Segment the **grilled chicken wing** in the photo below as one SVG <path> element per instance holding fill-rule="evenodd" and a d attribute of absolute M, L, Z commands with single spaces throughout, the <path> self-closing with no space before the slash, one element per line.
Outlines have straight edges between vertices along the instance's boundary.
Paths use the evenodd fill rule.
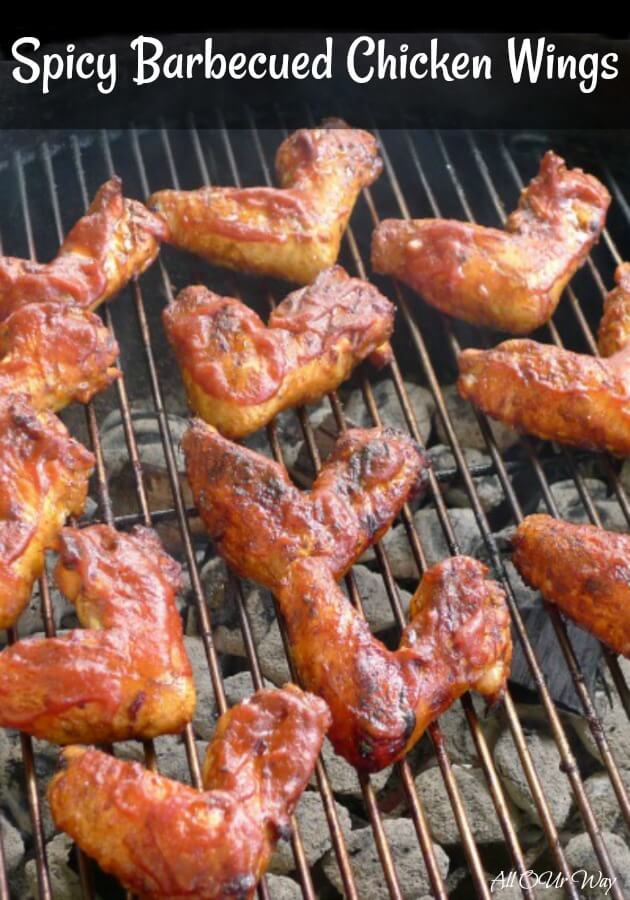
<path fill-rule="evenodd" d="M 96 315 L 60 302 L 48 302 L 20 307 L 0 324 L 0 394 L 21 393 L 28 395 L 31 403 L 35 409 L 59 410 L 72 402 L 87 403 L 95 394 L 104 389 L 120 374 L 113 364 L 118 356 L 118 346 L 112 335 Z"/>
<path fill-rule="evenodd" d="M 84 529 L 64 528 L 60 536 L 60 559 L 55 572 L 56 584 L 76 607 L 79 620 L 86 630 L 77 629 L 55 638 L 29 638 L 18 641 L 0 654 L 0 726 L 13 727 L 56 743 L 99 743 L 179 732 L 192 718 L 196 701 L 191 669 L 184 646 L 181 621 L 175 601 L 181 573 L 179 564 L 165 553 L 155 532 L 139 526 L 129 535 L 107 526 L 93 526 Z"/>
<path fill-rule="evenodd" d="M 539 589 L 545 598 L 556 605 L 566 615 L 618 653 L 630 657 L 630 537 L 589 525 L 579 525 L 555 519 L 546 515 L 533 515 L 527 517 L 517 528 L 513 542 L 514 551 L 513 560 L 524 581 L 533 588 Z"/>
<path fill-rule="evenodd" d="M 138 202 L 123 198 L 121 180 L 113 176 L 98 191 L 86 215 L 77 222 L 67 236 L 54 260 L 46 264 L 10 257 L 0 257 L 0 319 L 4 319 L 17 308 L 28 303 L 47 301 L 73 302 L 83 308 L 94 308 L 117 293 L 133 276 L 141 274 L 155 259 L 161 241 L 167 236 L 164 222 Z"/>
<path fill-rule="evenodd" d="M 296 131 L 281 144 L 276 157 L 276 168 L 280 188 L 233 188 L 207 187 L 192 191 L 164 190 L 154 193 L 148 204 L 164 216 L 168 225 L 170 242 L 203 257 L 212 263 L 234 269 L 279 277 L 302 284 L 309 284 L 321 271 L 336 263 L 342 237 L 359 192 L 377 178 L 382 168 L 375 139 L 367 132 L 349 128 L 337 119 L 322 128 Z"/>
<path fill-rule="evenodd" d="M 180 363 L 190 405 L 197 414 L 227 437 L 240 438 L 262 427 L 283 409 L 314 401 L 343 382 L 359 362 L 373 354 L 379 363 L 386 361 L 389 353 L 388 341 L 393 329 L 394 307 L 373 285 L 349 276 L 340 266 L 320 274 L 312 285 L 292 293 L 272 312 L 267 328 L 255 312 L 237 300 L 219 296 L 200 286 L 186 288 L 164 311 L 163 318 L 167 335 Z"/>
<path fill-rule="evenodd" d="M 293 658 L 304 685 L 327 700 L 334 718 L 330 736 L 336 750 L 359 769 L 376 771 L 390 764 L 415 742 L 427 725 L 471 686 L 493 699 L 500 695 L 509 669 L 511 647 L 507 610 L 501 588 L 485 579 L 486 567 L 465 557 L 448 560 L 427 572 L 412 602 L 411 619 L 398 651 L 392 652 L 376 639 L 336 583 L 363 551 L 384 532 L 411 492 L 426 482 L 426 462 L 411 440 L 390 430 L 350 431 L 343 435 L 308 494 L 294 488 L 280 465 L 224 439 L 202 423 L 195 423 L 183 439 L 189 478 L 202 518 L 220 553 L 239 574 L 265 584 L 275 592 L 288 633 Z"/>
<path fill-rule="evenodd" d="M 610 201 L 606 188 L 595 178 L 578 169 L 568 170 L 563 160 L 550 151 L 544 155 L 539 173 L 521 193 L 518 209 L 507 218 L 504 231 L 465 222 L 437 219 L 383 221 L 374 232 L 372 248 L 372 266 L 376 272 L 393 275 L 420 293 L 427 302 L 446 313 L 469 322 L 517 334 L 525 334 L 539 327 L 550 319 L 569 280 L 582 264 L 601 233 Z"/>
<path fill-rule="evenodd" d="M 36 414 L 28 403 L 20 397 L 2 397 L 0 401 L 0 630 L 12 626 L 29 600 L 34 582 L 43 570 L 45 550 L 56 545 L 58 534 L 67 516 L 81 514 L 87 497 L 88 480 L 95 462 L 92 453 L 71 438 L 62 422 L 54 415 L 44 412 Z"/>
<path fill-rule="evenodd" d="M 264 690 L 228 711 L 219 719 L 216 734 L 207 751 L 204 767 L 205 794 L 154 773 L 135 763 L 123 761 L 94 749 L 71 747 L 63 752 L 64 769 L 54 776 L 47 792 L 54 820 L 89 855 L 141 898 L 171 898 L 194 897 L 203 900 L 232 897 L 251 900 L 279 836 L 287 833 L 290 816 L 312 772 L 330 719 L 325 703 L 291 685 L 279 690 Z"/>
<path fill-rule="evenodd" d="M 630 263 L 625 263 L 617 267 L 615 274 L 615 280 L 617 287 L 610 291 L 605 299 L 603 316 L 600 322 L 598 337 L 598 348 L 602 356 L 610 357 L 623 350 L 630 345 Z"/>
<path fill-rule="evenodd" d="M 509 340 L 488 351 L 469 349 L 460 354 L 458 362 L 460 373 L 458 383 L 459 393 L 485 413 L 509 426 L 542 438 L 576 446 L 604 450 L 620 456 L 630 456 L 630 373 L 627 354 L 621 353 L 605 360 L 528 340 Z"/>
<path fill-rule="evenodd" d="M 336 578 L 340 578 L 363 552 L 385 532 L 409 496 L 424 489 L 428 480 L 428 464 L 425 456 L 410 438 L 391 429 L 350 430 L 340 438 L 309 492 L 296 489 L 282 466 L 255 452 L 225 439 L 214 429 L 197 419 L 185 434 L 182 443 L 186 458 L 188 478 L 203 521 L 219 550 L 237 573 L 273 589 L 282 582 L 289 565 L 297 559 L 315 556 L 325 561 Z"/>

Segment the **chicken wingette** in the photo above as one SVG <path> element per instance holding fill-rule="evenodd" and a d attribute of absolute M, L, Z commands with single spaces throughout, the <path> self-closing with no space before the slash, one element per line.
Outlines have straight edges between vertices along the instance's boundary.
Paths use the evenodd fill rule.
<path fill-rule="evenodd" d="M 367 132 L 350 128 L 339 120 L 331 120 L 322 128 L 297 130 L 281 144 L 275 159 L 279 188 L 204 187 L 193 191 L 161 190 L 149 197 L 148 205 L 165 218 L 169 233 L 167 239 L 177 247 L 196 253 L 211 263 L 233 269 L 278 277 L 301 284 L 308 284 L 322 271 L 336 263 L 342 237 L 360 191 L 379 176 L 382 166 L 375 138 Z"/>
<path fill-rule="evenodd" d="M 155 532 L 139 526 L 129 535 L 108 526 L 100 525 L 81 529 L 63 528 L 59 542 L 60 557 L 55 572 L 56 585 L 75 606 L 82 628 L 53 638 L 37 637 L 21 639 L 0 653 L 0 726 L 15 728 L 55 743 L 99 743 L 130 739 L 146 739 L 166 733 L 178 733 L 193 718 L 195 694 L 191 668 L 185 649 L 180 618 L 175 599 L 181 583 L 180 565 L 165 553 Z"/>
<path fill-rule="evenodd" d="M 388 341 L 393 329 L 394 307 L 376 288 L 364 281 L 350 276 L 338 265 L 320 274 L 312 285 L 289 294 L 272 313 L 267 327 L 255 312 L 236 299 L 219 296 L 201 286 L 188 287 L 164 310 L 163 319 L 166 333 L 180 364 L 190 406 L 197 414 L 227 437 L 240 438 L 262 427 L 283 409 L 311 402 L 339 386 L 362 360 L 369 356 L 380 365 L 390 358 Z"/>
<path fill-rule="evenodd" d="M 54 259 L 46 264 L 10 257 L 0 257 L 0 321 L 20 306 L 45 301 L 62 301 L 72 303 L 86 309 L 92 309 L 119 292 L 131 278 L 142 273 L 154 261 L 159 249 L 159 242 L 166 238 L 166 227 L 163 221 L 140 203 L 123 197 L 121 180 L 115 175 L 101 186 L 86 214 L 71 229 Z"/>
<path fill-rule="evenodd" d="M 551 319 L 567 283 L 584 261 L 603 229 L 610 198 L 608 191 L 596 178 L 578 169 L 567 169 L 564 160 L 549 150 L 542 160 L 539 173 L 521 193 L 518 208 L 508 217 L 503 230 L 460 221 L 437 219 L 403 220 L 385 220 L 375 229 L 372 245 L 372 266 L 377 273 L 394 275 L 420 294 L 430 304 L 445 313 L 468 322 L 516 334 L 527 334 Z"/>
<path fill-rule="evenodd" d="M 203 770 L 204 793 L 146 770 L 142 765 L 118 759 L 94 749 L 71 747 L 63 751 L 63 769 L 49 782 L 48 797 L 54 822 L 106 871 L 117 877 L 127 889 L 142 898 L 163 900 L 187 897 L 211 900 L 230 897 L 251 900 L 279 837 L 288 833 L 290 817 L 313 771 L 330 719 L 325 703 L 290 684 L 280 690 L 263 690 L 226 712 L 219 720 L 214 737 L 207 750 Z"/>
<path fill-rule="evenodd" d="M 617 267 L 615 274 L 616 287 L 609 292 L 605 298 L 603 315 L 599 325 L 598 340 L 598 349 L 602 356 L 610 357 L 623 350 L 630 345 L 630 263 L 625 263 Z"/>

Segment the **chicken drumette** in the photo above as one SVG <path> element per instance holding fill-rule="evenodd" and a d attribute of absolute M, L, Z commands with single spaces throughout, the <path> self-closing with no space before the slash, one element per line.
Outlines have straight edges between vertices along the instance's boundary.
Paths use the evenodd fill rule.
<path fill-rule="evenodd" d="M 600 322 L 598 337 L 598 348 L 602 356 L 610 357 L 625 349 L 630 343 L 630 263 L 625 263 L 617 267 L 615 274 L 615 281 L 617 286 L 608 293 L 605 299 L 603 316 Z"/>
<path fill-rule="evenodd" d="M 129 890 L 143 898 L 198 898 L 202 900 L 231 897 L 249 900 L 254 896 L 257 882 L 264 873 L 279 836 L 288 832 L 290 817 L 312 772 L 331 718 L 323 701 L 290 685 L 280 690 L 264 690 L 225 713 L 219 720 L 215 735 L 207 750 L 203 771 L 204 793 L 94 749 L 71 747 L 63 751 L 63 769 L 50 781 L 48 796 L 53 818 L 104 870 L 115 875 Z"/>
<path fill-rule="evenodd" d="M 503 231 L 466 222 L 436 219 L 383 221 L 375 231 L 372 246 L 372 265 L 376 272 L 395 276 L 421 294 L 427 302 L 446 313 L 469 322 L 517 334 L 525 334 L 539 327 L 550 319 L 569 280 L 582 264 L 601 233 L 610 201 L 606 188 L 595 178 L 578 169 L 569 170 L 561 158 L 550 151 L 544 155 L 539 173 L 521 193 L 518 209 L 509 216 Z"/>
<path fill-rule="evenodd" d="M 291 293 L 272 313 L 267 327 L 254 311 L 236 299 L 221 297 L 200 286 L 186 288 L 165 310 L 163 316 L 166 333 L 180 363 L 190 405 L 197 414 L 227 437 L 240 438 L 263 426 L 284 408 L 311 402 L 337 387 L 363 359 L 371 355 L 378 364 L 387 361 L 390 353 L 387 342 L 393 330 L 394 306 L 369 283 L 351 277 L 339 266 L 320 274 L 311 286 Z"/>
<path fill-rule="evenodd" d="M 367 132 L 349 128 L 340 120 L 330 120 L 323 128 L 298 130 L 282 143 L 275 158 L 279 187 L 238 188 L 206 187 L 193 191 L 161 190 L 148 199 L 149 205 L 165 217 L 169 231 L 168 240 L 176 246 L 196 253 L 212 263 L 234 269 L 279 277 L 302 284 L 309 284 L 321 271 L 336 263 L 342 237 L 359 192 L 377 178 L 382 168 L 375 139 Z"/>

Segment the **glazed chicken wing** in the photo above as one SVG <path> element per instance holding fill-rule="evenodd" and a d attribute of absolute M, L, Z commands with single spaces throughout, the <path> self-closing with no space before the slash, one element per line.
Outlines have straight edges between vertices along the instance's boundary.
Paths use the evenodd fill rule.
<path fill-rule="evenodd" d="M 113 364 L 118 356 L 118 346 L 112 335 L 96 315 L 60 302 L 48 302 L 20 307 L 0 324 L 0 395 L 6 396 L 11 393 L 27 393 L 33 408 L 40 410 L 59 410 L 72 402 L 87 403 L 95 394 L 109 386 L 120 374 Z"/>
<path fill-rule="evenodd" d="M 235 188 L 207 187 L 192 191 L 164 190 L 154 193 L 147 203 L 166 219 L 169 231 L 168 240 L 178 247 L 194 252 L 214 264 L 234 269 L 273 276 L 308 285 L 321 271 L 336 263 L 342 237 L 359 192 L 377 178 L 382 168 L 375 139 L 367 132 L 349 128 L 340 120 L 333 120 L 321 128 L 299 130 L 286 139 L 279 148 L 276 159 L 279 188 Z"/>
<path fill-rule="evenodd" d="M 189 897 L 204 900 L 232 897 L 247 900 L 254 897 L 257 883 L 264 873 L 278 838 L 287 833 L 290 817 L 312 772 L 331 718 L 322 700 L 289 685 L 280 690 L 261 690 L 250 699 L 232 708 L 219 719 L 215 736 L 208 748 L 204 765 L 204 793 L 151 772 L 139 764 L 123 761 L 93 749 L 70 747 L 63 752 L 64 769 L 54 776 L 47 791 L 54 822 L 72 837 L 83 850 L 139 897 L 161 900 Z"/>
<path fill-rule="evenodd" d="M 459 357 L 459 393 L 485 413 L 509 426 L 544 439 L 581 447 L 604 450 L 619 456 L 630 456 L 630 372 L 627 353 L 621 352 L 606 360 L 527 340 L 509 340 L 490 350 L 466 349 Z"/>
<path fill-rule="evenodd" d="M 605 300 L 603 316 L 600 322 L 598 337 L 598 349 L 602 356 L 610 357 L 620 352 L 630 345 L 630 263 L 625 263 L 617 267 L 615 274 L 616 287 L 608 293 Z"/>
<path fill-rule="evenodd" d="M 240 438 L 262 427 L 283 409 L 314 401 L 343 382 L 359 362 L 372 354 L 380 364 L 388 359 L 394 312 L 393 305 L 369 283 L 351 277 L 339 266 L 320 274 L 312 285 L 292 293 L 274 310 L 266 327 L 255 312 L 237 300 L 219 296 L 200 286 L 186 288 L 164 311 L 163 318 L 166 332 L 181 367 L 190 405 L 197 414 L 227 437 Z"/>
<path fill-rule="evenodd" d="M 391 652 L 371 634 L 370 630 L 336 583 L 371 543 L 379 539 L 410 494 L 426 483 L 426 461 L 411 439 L 387 429 L 355 430 L 343 434 L 308 494 L 295 489 L 280 465 L 227 441 L 203 423 L 195 423 L 183 439 L 189 479 L 202 518 L 220 553 L 240 575 L 257 580 L 274 590 L 287 629 L 292 656 L 303 684 L 326 700 L 334 717 L 330 736 L 335 749 L 357 768 L 375 772 L 396 760 L 416 741 L 429 723 L 471 686 L 493 699 L 501 694 L 509 667 L 511 650 L 508 614 L 502 589 L 485 579 L 486 567 L 465 557 L 448 560 L 427 572 L 412 604 L 411 619 L 398 651 Z"/>
<path fill-rule="evenodd" d="M 79 620 L 86 630 L 74 630 L 56 638 L 38 637 L 22 639 L 0 653 L 0 726 L 15 728 L 56 743 L 97 743 L 177 733 L 193 718 L 195 697 L 191 668 L 184 646 L 181 621 L 175 601 L 181 574 L 179 564 L 165 553 L 155 532 L 139 526 L 129 535 L 108 526 L 93 526 L 82 529 L 64 528 L 60 536 L 60 557 L 55 573 L 56 584 L 76 607 Z"/>
<path fill-rule="evenodd" d="M 578 169 L 568 170 L 563 160 L 550 151 L 544 155 L 539 173 L 521 193 L 518 209 L 507 218 L 504 231 L 465 222 L 436 219 L 382 221 L 374 233 L 372 247 L 372 266 L 376 272 L 393 275 L 421 294 L 426 301 L 443 312 L 472 323 L 518 334 L 525 334 L 539 327 L 550 319 L 569 280 L 582 264 L 601 233 L 610 201 L 606 188 L 595 178 Z"/>
<path fill-rule="evenodd" d="M 113 176 L 98 191 L 86 215 L 77 222 L 67 236 L 54 260 L 46 264 L 10 257 L 0 257 L 0 319 L 4 319 L 20 306 L 34 302 L 51 301 L 73 302 L 83 308 L 93 309 L 120 291 L 133 276 L 141 274 L 156 258 L 160 241 L 166 238 L 166 228 L 163 221 L 136 201 L 123 198 L 121 180 Z"/>
<path fill-rule="evenodd" d="M 225 439 L 214 429 L 197 419 L 185 434 L 182 443 L 186 458 L 188 478 L 202 518 L 220 553 L 241 576 L 253 579 L 272 589 L 282 582 L 290 563 L 300 558 L 316 556 L 325 560 L 336 578 L 340 578 L 363 552 L 385 532 L 409 496 L 424 490 L 428 480 L 428 464 L 425 456 L 412 439 L 391 429 L 351 430 L 340 437 L 333 452 L 308 492 L 295 487 L 282 466 L 255 452 Z"/>
<path fill-rule="evenodd" d="M 514 551 L 513 560 L 524 581 L 533 588 L 540 590 L 543 596 L 579 625 L 591 633 L 618 653 L 630 657 L 630 536 L 606 531 L 591 525 L 574 524 L 543 515 L 531 515 L 518 526 L 513 542 Z"/>
<path fill-rule="evenodd" d="M 0 630 L 13 626 L 29 599 L 34 582 L 43 570 L 45 549 L 55 546 L 59 532 L 67 516 L 81 514 L 87 495 L 88 482 L 94 463 L 93 455 L 80 444 L 71 438 L 62 422 L 54 415 L 43 412 L 36 415 L 29 403 L 18 397 L 0 398 Z"/>

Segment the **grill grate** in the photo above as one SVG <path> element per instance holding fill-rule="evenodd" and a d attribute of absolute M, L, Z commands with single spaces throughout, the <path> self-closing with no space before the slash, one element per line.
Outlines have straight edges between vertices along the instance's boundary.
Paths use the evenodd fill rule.
<path fill-rule="evenodd" d="M 172 299 L 174 289 L 196 280 L 228 293 L 271 306 L 287 289 L 209 270 L 203 263 L 165 248 L 154 267 L 102 313 L 120 342 L 123 377 L 114 389 L 134 478 L 136 512 L 117 514 L 109 489 L 100 431 L 106 400 L 100 397 L 84 411 L 70 410 L 66 418 L 75 434 L 90 445 L 97 458 L 94 491 L 100 520 L 118 525 L 176 523 L 188 572 L 198 625 L 219 713 L 227 704 L 191 525 L 194 517 L 180 482 L 175 444 L 167 416 L 173 392 L 181 391 L 179 376 L 167 353 L 159 316 L 163 301 Z M 204 183 L 272 183 L 273 152 L 285 133 L 279 118 L 277 132 L 258 132 L 252 116 L 249 130 L 229 133 L 220 120 L 215 130 L 133 132 L 70 135 L 54 148 L 44 140 L 31 152 L 18 151 L 0 170 L 0 191 L 8 198 L 2 252 L 48 259 L 97 186 L 115 170 L 121 175 L 130 196 L 144 196 L 167 184 L 188 188 Z M 383 281 L 385 292 L 396 298 L 399 310 L 394 346 L 406 371 L 416 371 L 431 392 L 457 469 L 430 476 L 430 499 L 450 553 L 460 552 L 443 485 L 457 476 L 465 488 L 486 553 L 507 590 L 517 644 L 539 697 L 579 812 L 605 877 L 616 876 L 565 728 L 524 621 L 490 522 L 477 491 L 478 476 L 490 473 L 498 477 L 511 524 L 523 519 L 524 497 L 516 482 L 520 477 L 541 496 L 550 514 L 559 514 L 548 474 L 560 471 L 573 478 L 586 516 L 597 525 L 602 523 L 584 473 L 595 457 L 522 438 L 514 459 L 505 459 L 484 416 L 476 415 L 492 465 L 475 468 L 468 463 L 441 386 L 454 380 L 456 355 L 461 346 L 495 343 L 496 337 L 448 320 L 423 306 L 400 286 Z M 385 132 L 380 136 L 386 168 L 380 180 L 359 201 L 340 261 L 359 276 L 369 274 L 367 251 L 371 229 L 384 216 L 451 215 L 498 225 L 515 202 L 519 187 L 534 173 L 541 142 L 491 134 Z M 612 282 L 612 266 L 621 260 L 614 235 L 628 233 L 630 210 L 616 176 L 603 170 L 619 208 L 608 218 L 611 225 L 541 337 L 557 344 L 596 353 L 590 319 L 597 320 L 600 305 L 590 302 L 582 308 L 578 296 L 599 298 Z M 576 697 L 593 736 L 626 822 L 630 824 L 630 803 L 593 702 L 593 685 L 578 663 L 581 634 L 568 627 L 555 609 L 546 605 L 546 614 L 559 643 Z M 525 879 L 523 895 L 536 897 L 535 887 L 527 882 L 528 858 L 519 838 L 482 724 L 468 694 L 460 700 L 514 868 Z M 472 876 L 471 893 L 490 897 L 484 865 L 439 722 L 428 730 L 461 839 L 462 853 Z M 569 879 L 571 874 L 549 800 L 529 750 L 512 694 L 506 696 L 505 715 L 555 868 Z M 162 441 L 172 503 L 166 508 L 152 509 L 132 412 L 133 401 L 151 397 Z M 40 897 L 52 898 L 43 824 L 44 783 L 37 778 L 32 740 L 21 736 L 24 788 L 30 812 Z M 395 766 L 408 813 L 414 824 L 434 897 L 449 896 L 435 855 L 421 796 L 417 793 L 410 764 L 405 760 Z M 384 816 L 370 778 L 361 777 L 362 816 L 371 826 L 390 897 L 404 897 L 383 822 Z M 325 766 L 320 761 L 315 774 L 346 896 L 358 897 L 352 860 L 346 845 Z M 262 685 L 263 676 L 242 587 L 235 582 L 234 594 L 253 690 Z M 376 547 L 376 559 L 398 627 L 404 624 L 403 607 L 386 548 Z M 387 369 L 407 425 L 416 440 L 421 436 L 398 362 Z M 305 898 L 317 896 L 298 827 L 291 838 L 295 867 Z M 597 457 L 626 521 L 630 524 L 630 505 L 614 462 Z M 295 414 L 314 470 L 320 465 L 319 449 L 307 409 Z M 417 568 L 422 572 L 428 563 L 409 508 L 401 516 Z M 380 424 L 378 404 L 368 374 L 362 369 L 355 377 L 372 423 Z M 614 654 L 602 654 L 625 709 L 630 715 L 630 692 Z M 193 786 L 201 783 L 199 757 L 191 725 L 183 741 Z M 56 630 L 50 587 L 44 578 L 40 586 L 44 629 L 49 636 Z M 78 854 L 78 866 L 84 897 L 94 897 L 92 863 Z M 283 450 L 277 424 L 268 426 L 266 451 L 282 462 Z M 334 393 L 327 400 L 338 432 L 347 427 L 341 402 Z M 0 840 L 0 900 L 10 897 Z M 350 600 L 362 611 L 361 596 L 352 574 L 347 583 Z M 147 765 L 157 769 L 156 746 L 148 741 L 143 747 Z M 624 896 L 618 882 L 611 887 L 611 897 Z M 577 887 L 568 881 L 567 895 L 578 898 Z M 270 897 L 263 881 L 258 895 Z"/>

